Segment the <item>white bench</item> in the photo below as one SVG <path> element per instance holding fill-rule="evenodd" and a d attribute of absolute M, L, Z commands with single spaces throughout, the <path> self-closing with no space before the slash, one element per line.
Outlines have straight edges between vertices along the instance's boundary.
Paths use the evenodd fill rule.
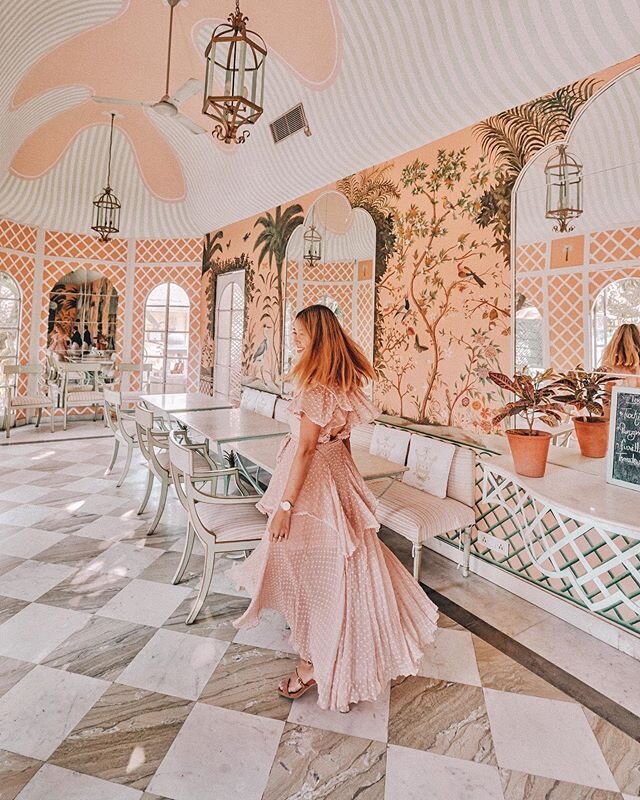
<path fill-rule="evenodd" d="M 378 499 L 377 517 L 381 524 L 411 541 L 413 552 L 413 575 L 419 580 L 422 549 L 428 539 L 454 531 L 459 531 L 464 545 L 463 576 L 467 577 L 470 551 L 471 530 L 475 522 L 474 502 L 475 498 L 475 454 L 472 450 L 406 431 L 376 425 L 370 448 L 371 452 L 399 463 L 406 463 L 409 468 L 399 480 L 382 479 L 368 484 Z"/>

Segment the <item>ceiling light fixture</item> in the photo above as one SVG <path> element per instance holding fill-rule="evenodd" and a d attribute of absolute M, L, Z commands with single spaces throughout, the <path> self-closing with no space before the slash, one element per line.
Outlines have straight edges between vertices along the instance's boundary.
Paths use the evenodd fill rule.
<path fill-rule="evenodd" d="M 98 233 L 101 241 L 107 242 L 112 234 L 119 232 L 119 226 L 121 203 L 112 191 L 110 185 L 113 132 L 115 114 L 111 113 L 107 176 L 106 185 L 102 193 L 97 196 L 93 202 L 93 220 L 92 229 Z"/>
<path fill-rule="evenodd" d="M 566 144 L 559 144 L 556 153 L 548 160 L 545 166 L 546 190 L 546 218 L 558 220 L 553 230 L 559 232 L 573 231 L 573 226 L 568 225 L 569 221 L 577 218 L 583 213 L 582 198 L 582 166 L 574 156 L 567 152 Z"/>

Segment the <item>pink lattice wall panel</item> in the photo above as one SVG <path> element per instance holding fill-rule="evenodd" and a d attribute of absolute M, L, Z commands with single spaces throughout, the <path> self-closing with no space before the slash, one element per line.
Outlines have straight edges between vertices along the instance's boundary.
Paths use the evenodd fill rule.
<path fill-rule="evenodd" d="M 63 261 L 52 259 L 45 259 L 43 281 L 43 288 L 42 303 L 40 315 L 40 349 L 44 350 L 47 345 L 47 337 L 49 294 L 54 285 L 65 275 L 87 265 L 85 261 Z M 110 281 L 118 294 L 118 321 L 116 331 L 116 353 L 118 358 L 122 358 L 124 335 L 124 310 L 126 287 L 126 266 L 122 264 L 99 263 L 91 266 Z"/>
<path fill-rule="evenodd" d="M 143 264 L 194 263 L 201 264 L 202 258 L 203 243 L 201 238 L 178 238 L 174 239 L 141 239 L 136 241 L 136 254 L 135 259 L 137 264 Z"/>
<path fill-rule="evenodd" d="M 303 280 L 308 281 L 320 280 L 330 283 L 335 281 L 352 282 L 354 278 L 354 266 L 353 262 L 337 262 L 317 264 L 310 266 L 305 262 L 302 269 L 303 275 Z"/>
<path fill-rule="evenodd" d="M 54 257 L 62 257 L 82 259 L 103 260 L 107 262 L 127 262 L 128 241 L 124 239 L 112 239 L 105 243 L 100 241 L 98 237 L 78 234 L 52 231 L 45 231 L 45 256 Z"/>
<path fill-rule="evenodd" d="M 543 275 L 535 275 L 527 277 L 518 277 L 517 292 L 524 294 L 528 302 L 532 304 L 542 312 L 544 300 L 543 293 Z"/>
<path fill-rule="evenodd" d="M 351 315 L 352 303 L 352 285 L 336 285 L 331 283 L 315 284 L 310 284 L 306 283 L 303 288 L 303 307 L 317 303 L 327 296 L 336 301 L 338 305 L 343 311 L 343 315 L 341 321 L 345 329 L 351 333 L 352 329 L 352 319 Z"/>
<path fill-rule="evenodd" d="M 598 232 L 591 235 L 590 252 L 590 263 L 605 263 L 640 259 L 640 227 L 629 227 L 631 228 L 611 229 Z"/>
<path fill-rule="evenodd" d="M 516 254 L 517 270 L 524 272 L 540 270 L 545 269 L 545 265 L 547 242 L 538 242 L 521 246 L 517 248 Z"/>
<path fill-rule="evenodd" d="M 356 309 L 357 315 L 356 340 L 369 358 L 373 358 L 374 322 L 374 288 L 371 281 L 358 282 L 357 292 Z"/>
<path fill-rule="evenodd" d="M 628 278 L 640 278 L 640 267 L 628 268 L 608 269 L 600 270 L 591 272 L 589 278 L 589 293 L 592 308 L 598 294 L 607 284 Z"/>
<path fill-rule="evenodd" d="M 583 301 L 582 278 L 580 274 L 551 275 L 548 280 L 549 308 L 549 341 L 551 362 L 556 370 L 565 370 L 574 368 L 577 364 L 585 362 L 585 356 L 583 326 Z"/>
<path fill-rule="evenodd" d="M 132 361 L 139 363 L 143 358 L 144 322 L 144 310 L 147 297 L 150 291 L 158 285 L 167 282 L 174 283 L 184 289 L 188 296 L 190 304 L 189 353 L 187 390 L 196 392 L 199 386 L 201 346 L 200 331 L 200 293 L 201 271 L 200 265 L 192 267 L 181 265 L 169 265 L 167 266 L 138 266 L 135 271 L 132 341 Z"/>
<path fill-rule="evenodd" d="M 3 219 L 0 222 L 0 247 L 30 253 L 34 253 L 36 245 L 37 228 L 30 226 L 21 224 L 11 220 Z"/>

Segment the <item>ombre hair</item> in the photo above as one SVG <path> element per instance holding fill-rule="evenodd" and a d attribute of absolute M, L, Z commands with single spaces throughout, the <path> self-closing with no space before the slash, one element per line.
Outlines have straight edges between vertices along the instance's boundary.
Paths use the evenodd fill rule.
<path fill-rule="evenodd" d="M 640 330 L 637 325 L 627 323 L 619 326 L 604 350 L 602 358 L 602 365 L 614 372 L 617 367 L 635 372 L 640 372 Z"/>
<path fill-rule="evenodd" d="M 375 378 L 375 370 L 360 348 L 343 329 L 334 313 L 324 305 L 316 304 L 305 308 L 297 314 L 295 319 L 303 325 L 309 337 L 310 342 L 290 372 L 291 378 L 300 386 L 318 384 L 347 391 L 360 388 L 366 380 Z"/>

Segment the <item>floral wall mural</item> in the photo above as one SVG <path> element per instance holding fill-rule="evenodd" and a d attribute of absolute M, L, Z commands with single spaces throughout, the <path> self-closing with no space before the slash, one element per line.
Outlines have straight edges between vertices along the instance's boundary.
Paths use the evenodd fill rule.
<path fill-rule="evenodd" d="M 333 187 L 345 194 L 352 206 L 365 208 L 376 222 L 376 287 L 375 364 L 378 375 L 374 399 L 383 411 L 416 420 L 490 430 L 492 410 L 502 399 L 488 380 L 489 370 L 511 371 L 511 303 L 510 236 L 511 192 L 522 166 L 546 144 L 563 137 L 573 117 L 603 81 L 596 75 L 509 110 L 393 160 L 351 175 L 281 208 L 228 227 L 220 237 L 230 257 L 241 258 L 252 280 L 245 333 L 244 373 L 276 389 L 280 385 L 280 304 L 284 247 L 292 226 L 299 224 L 305 211 L 321 192 Z M 210 270 L 204 284 L 207 292 L 214 274 Z M 607 72 L 607 78 L 625 68 L 623 64 Z"/>

